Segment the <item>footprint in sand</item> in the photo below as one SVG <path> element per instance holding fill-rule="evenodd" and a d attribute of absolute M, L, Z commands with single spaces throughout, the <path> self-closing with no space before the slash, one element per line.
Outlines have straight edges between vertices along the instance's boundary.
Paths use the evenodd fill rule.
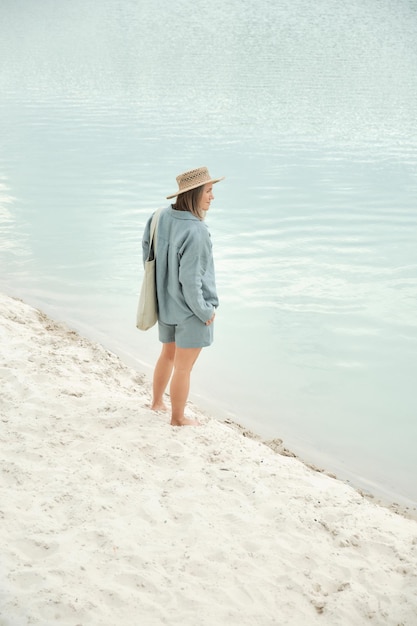
<path fill-rule="evenodd" d="M 24 540 L 15 542 L 14 547 L 20 552 L 27 558 L 34 560 L 44 559 L 49 557 L 56 553 L 59 549 L 59 544 L 56 542 L 52 542 L 48 543 L 44 541 L 40 541 L 27 539 L 28 540 Z"/>

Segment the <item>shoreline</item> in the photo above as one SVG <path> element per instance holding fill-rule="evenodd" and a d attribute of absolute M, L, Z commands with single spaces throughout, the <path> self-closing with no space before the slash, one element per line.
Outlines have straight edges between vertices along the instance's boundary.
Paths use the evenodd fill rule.
<path fill-rule="evenodd" d="M 0 295 L 0 358 L 2 445 L 0 496 L 1 502 L 3 559 L 0 568 L 0 626 L 61 624 L 65 626 L 114 626 L 115 622 L 133 626 L 140 620 L 149 625 L 213 626 L 224 622 L 233 626 L 269 625 L 352 626 L 369 621 L 379 626 L 414 626 L 417 614 L 417 521 L 365 497 L 350 485 L 300 461 L 278 440 L 266 441 L 234 422 L 223 423 L 189 403 L 187 413 L 203 422 L 202 428 L 171 428 L 166 418 L 149 411 L 150 382 L 108 350 L 15 298 Z"/>
<path fill-rule="evenodd" d="M 285 445 L 285 441 L 278 436 L 271 438 L 265 437 L 236 420 L 237 414 L 227 415 L 223 410 L 218 411 L 223 414 L 217 418 L 213 416 L 215 409 L 200 408 L 197 398 L 193 399 L 193 393 L 191 389 L 190 397 L 187 404 L 189 407 L 193 406 L 196 412 L 211 419 L 216 419 L 219 423 L 226 424 L 243 436 L 264 444 L 278 454 L 294 458 L 312 470 L 349 485 L 365 498 L 398 514 L 417 521 L 417 503 L 409 501 L 406 505 L 404 501 L 409 499 L 402 496 L 397 497 L 404 502 L 395 502 L 395 494 L 383 495 L 377 487 L 373 490 L 360 486 L 360 482 L 340 477 L 336 471 L 330 470 L 318 463 L 306 460 L 302 454 L 296 453 Z M 61 325 L 92 344 L 97 344 L 121 361 L 125 366 L 134 370 L 140 378 L 144 377 L 150 389 L 151 384 L 152 366 L 143 362 L 143 370 L 139 371 L 136 366 L 124 361 L 122 352 L 108 348 L 100 342 L 100 339 L 91 339 L 80 331 L 67 324 L 64 320 L 57 321 L 36 305 L 27 304 L 23 299 L 18 296 L 5 296 L 22 303 L 40 313 L 40 315 L 52 324 Z"/>
<path fill-rule="evenodd" d="M 417 501 L 394 487 L 386 488 L 383 482 L 376 482 L 357 472 L 350 471 L 348 467 L 340 467 L 332 462 L 332 456 L 316 455 L 314 445 L 300 445 L 295 439 L 292 443 L 286 443 L 279 432 L 266 434 L 258 431 L 256 425 L 250 421 L 250 415 L 246 415 L 246 419 L 239 420 L 239 411 L 231 407 L 226 408 L 219 402 L 214 403 L 210 398 L 206 397 L 201 387 L 201 381 L 196 381 L 200 383 L 200 388 L 196 393 L 192 384 L 189 400 L 200 411 L 209 416 L 213 416 L 221 423 L 236 424 L 237 429 L 251 437 L 268 445 L 279 453 L 295 457 L 308 467 L 337 479 L 351 486 L 364 496 L 403 515 L 417 520 Z M 117 343 L 112 336 L 105 335 L 103 331 L 97 332 L 89 325 L 85 323 L 81 323 L 75 318 L 71 321 L 67 320 L 64 312 L 53 306 L 46 306 L 47 313 L 44 313 L 43 304 L 38 298 L 30 298 L 33 302 L 29 306 L 40 311 L 50 319 L 66 325 L 80 335 L 93 343 L 97 343 L 116 356 L 128 367 L 132 368 L 140 375 L 144 375 L 151 380 L 153 369 L 153 364 L 158 357 L 160 351 L 156 351 L 151 359 L 142 359 L 128 350 L 122 343 Z M 8 297 L 27 303 L 16 291 L 13 295 L 8 294 Z"/>
<path fill-rule="evenodd" d="M 310 463 L 286 447 L 284 441 L 279 438 L 269 439 L 265 438 L 236 422 L 228 418 L 221 421 L 227 424 L 243 436 L 258 441 L 271 449 L 277 454 L 297 459 L 301 463 L 313 471 L 348 485 L 352 487 L 358 494 L 379 506 L 384 507 L 397 514 L 409 519 L 417 521 L 417 506 L 402 504 L 375 494 L 363 488 L 353 485 L 350 481 L 340 478 L 336 473 L 321 467 L 314 463 Z"/>

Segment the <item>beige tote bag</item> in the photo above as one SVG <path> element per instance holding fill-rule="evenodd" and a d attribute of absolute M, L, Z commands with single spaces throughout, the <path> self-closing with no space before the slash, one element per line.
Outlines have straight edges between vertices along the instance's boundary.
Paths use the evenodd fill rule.
<path fill-rule="evenodd" d="M 150 230 L 150 240 L 148 257 L 145 263 L 143 280 L 139 297 L 136 322 L 136 327 L 141 330 L 147 330 L 154 326 L 158 319 L 158 308 L 156 288 L 155 263 L 156 253 L 157 230 L 159 217 L 161 208 L 155 214 L 152 220 Z"/>

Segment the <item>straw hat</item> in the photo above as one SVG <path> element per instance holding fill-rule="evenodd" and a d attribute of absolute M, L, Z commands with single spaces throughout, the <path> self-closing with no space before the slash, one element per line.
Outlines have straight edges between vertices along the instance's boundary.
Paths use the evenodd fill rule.
<path fill-rule="evenodd" d="M 209 173 L 207 167 L 202 167 L 187 171 L 181 174 L 176 177 L 179 189 L 174 193 L 166 197 L 170 199 L 188 191 L 209 183 L 216 183 L 224 179 L 224 177 L 218 178 L 211 178 Z"/>

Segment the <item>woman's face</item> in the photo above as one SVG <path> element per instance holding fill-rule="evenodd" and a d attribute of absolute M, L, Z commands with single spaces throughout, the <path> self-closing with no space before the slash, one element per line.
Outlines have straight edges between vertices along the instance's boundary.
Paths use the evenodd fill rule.
<path fill-rule="evenodd" d="M 205 211 L 209 210 L 211 201 L 215 198 L 212 191 L 213 187 L 212 183 L 206 183 L 203 188 L 200 202 L 200 206 L 199 208 Z"/>

